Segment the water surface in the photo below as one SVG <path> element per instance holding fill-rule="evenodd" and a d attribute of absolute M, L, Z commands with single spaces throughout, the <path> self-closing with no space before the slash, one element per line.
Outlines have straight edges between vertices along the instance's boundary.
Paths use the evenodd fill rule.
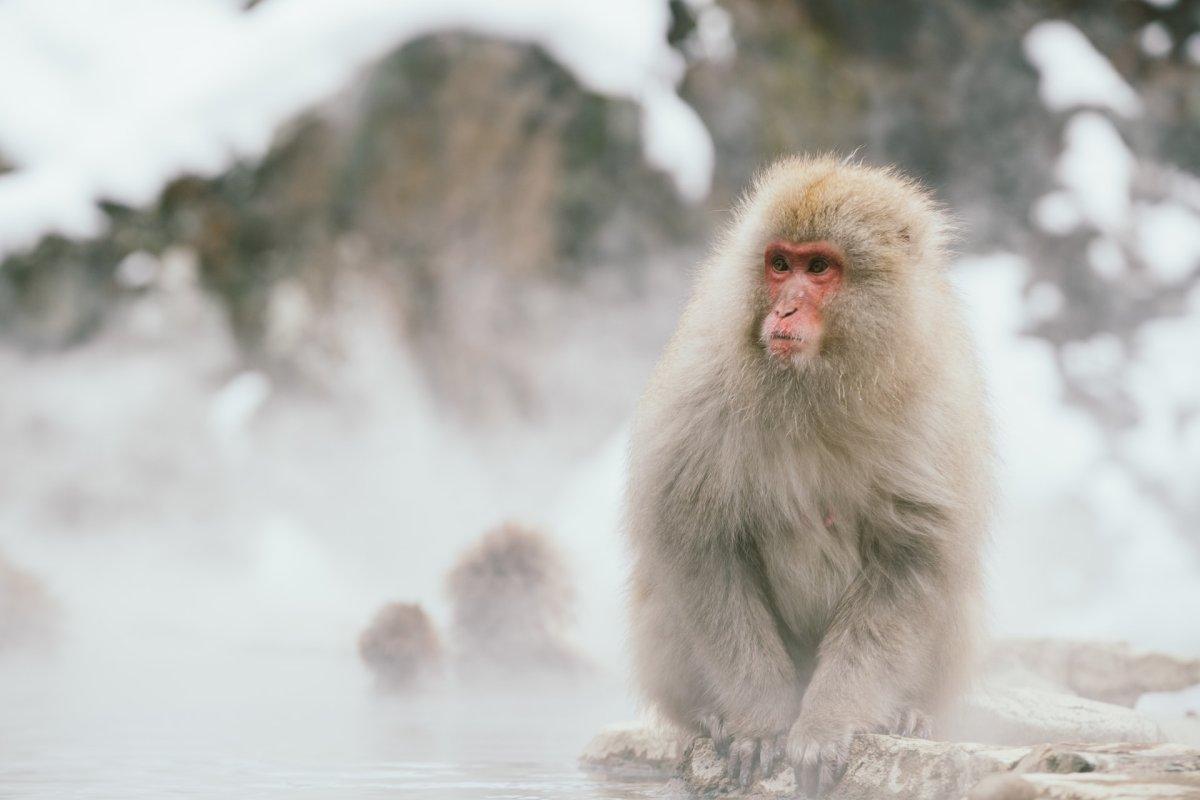
<path fill-rule="evenodd" d="M 156 649 L 143 640 L 89 651 L 61 651 L 51 656 L 0 661 L 0 798 L 157 798 L 182 797 L 293 798 L 441 798 L 626 799 L 659 796 L 661 782 L 602 778 L 582 772 L 575 761 L 586 742 L 604 724 L 631 716 L 632 706 L 619 684 L 600 678 L 572 687 L 535 687 L 534 691 L 466 694 L 446 689 L 415 698 L 381 698 L 351 653 L 280 649 L 224 649 L 167 639 Z"/>

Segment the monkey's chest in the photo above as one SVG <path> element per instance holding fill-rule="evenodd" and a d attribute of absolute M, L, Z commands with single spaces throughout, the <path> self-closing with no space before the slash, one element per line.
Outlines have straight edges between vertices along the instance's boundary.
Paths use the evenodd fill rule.
<path fill-rule="evenodd" d="M 817 449 L 781 442 L 765 447 L 757 453 L 762 462 L 754 492 L 758 502 L 744 506 L 757 508 L 754 536 L 761 559 L 765 588 L 781 621 L 799 641 L 819 641 L 837 605 L 859 573 L 861 565 L 857 521 L 867 509 L 861 507 L 865 492 L 855 490 L 855 477 L 866 473 L 855 465 L 836 462 Z M 831 475 L 843 476 L 836 483 L 826 479 Z"/>
<path fill-rule="evenodd" d="M 810 523 L 800 530 L 784 531 L 763 538 L 759 544 L 767 590 L 783 623 L 799 639 L 820 639 L 836 607 L 861 568 L 857 551 L 846 532 L 837 530 L 838 520 L 824 518 Z"/>

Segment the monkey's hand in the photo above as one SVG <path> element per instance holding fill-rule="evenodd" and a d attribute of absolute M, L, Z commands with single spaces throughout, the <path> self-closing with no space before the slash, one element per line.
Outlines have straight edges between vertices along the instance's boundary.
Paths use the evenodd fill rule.
<path fill-rule="evenodd" d="M 898 711 L 891 722 L 877 727 L 876 732 L 910 738 L 928 739 L 932 737 L 933 723 L 931 717 L 921 710 L 916 708 L 908 707 Z"/>
<path fill-rule="evenodd" d="M 718 715 L 710 715 L 700 722 L 702 729 L 708 734 L 719 754 L 725 757 L 727 779 L 743 788 L 749 787 L 755 780 L 769 778 L 784 761 L 784 736 L 761 737 L 739 736 L 728 732 L 724 723 Z"/>
<path fill-rule="evenodd" d="M 848 765 L 849 749 L 854 735 L 862 733 L 876 733 L 926 739 L 930 737 L 931 719 L 923 712 L 914 708 L 905 708 L 896 712 L 894 718 L 885 723 L 873 725 L 834 722 L 832 716 L 802 713 L 787 737 L 787 754 L 794 767 L 797 791 L 810 798 L 824 795 L 841 779 Z"/>
<path fill-rule="evenodd" d="M 823 715 L 803 713 L 793 726 L 787 738 L 787 754 L 794 768 L 797 792 L 807 798 L 823 797 L 842 777 L 848 764 L 849 750 L 854 734 L 871 732 L 875 726 L 839 720 Z"/>

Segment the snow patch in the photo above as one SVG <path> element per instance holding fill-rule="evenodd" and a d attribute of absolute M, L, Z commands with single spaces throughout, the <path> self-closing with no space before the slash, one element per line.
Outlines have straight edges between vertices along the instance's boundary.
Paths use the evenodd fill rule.
<path fill-rule="evenodd" d="M 1104 108 L 1127 117 L 1136 116 L 1141 110 L 1141 102 L 1133 89 L 1078 28 L 1064 21 L 1054 20 L 1041 22 L 1032 27 L 1024 39 L 1024 47 L 1027 58 L 1038 71 L 1040 78 L 1039 91 L 1042 100 L 1050 110 L 1065 111 L 1080 107 Z"/>
<path fill-rule="evenodd" d="M 1039 198 L 1031 209 L 1031 216 L 1035 225 L 1046 233 L 1059 236 L 1065 236 L 1077 229 L 1082 222 L 1082 216 L 1078 207 L 1071 195 L 1063 191 L 1053 191 Z"/>
<path fill-rule="evenodd" d="M 1163 283 L 1174 283 L 1187 278 L 1200 264 L 1200 216 L 1176 203 L 1165 202 L 1154 204 L 1139 204 L 1135 210 L 1136 241 L 1138 250 L 1151 273 Z"/>
<path fill-rule="evenodd" d="M 1080 112 L 1069 120 L 1064 131 L 1064 148 L 1056 167 L 1056 176 L 1068 192 L 1084 219 L 1101 231 L 1110 232 L 1121 231 L 1128 223 L 1130 212 L 1130 193 L 1136 165 L 1134 157 L 1111 121 L 1097 112 Z"/>

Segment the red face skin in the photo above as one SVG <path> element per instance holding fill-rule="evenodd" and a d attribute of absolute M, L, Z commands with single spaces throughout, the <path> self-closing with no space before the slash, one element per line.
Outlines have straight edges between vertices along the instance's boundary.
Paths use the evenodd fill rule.
<path fill-rule="evenodd" d="M 819 350 L 823 328 L 823 312 L 829 301 L 841 289 L 846 257 L 835 244 L 825 241 L 799 243 L 779 240 L 768 245 L 764 253 L 765 280 L 770 302 L 770 308 L 763 322 L 761 338 L 769 354 L 778 358 L 792 360 L 799 356 L 812 356 Z"/>

